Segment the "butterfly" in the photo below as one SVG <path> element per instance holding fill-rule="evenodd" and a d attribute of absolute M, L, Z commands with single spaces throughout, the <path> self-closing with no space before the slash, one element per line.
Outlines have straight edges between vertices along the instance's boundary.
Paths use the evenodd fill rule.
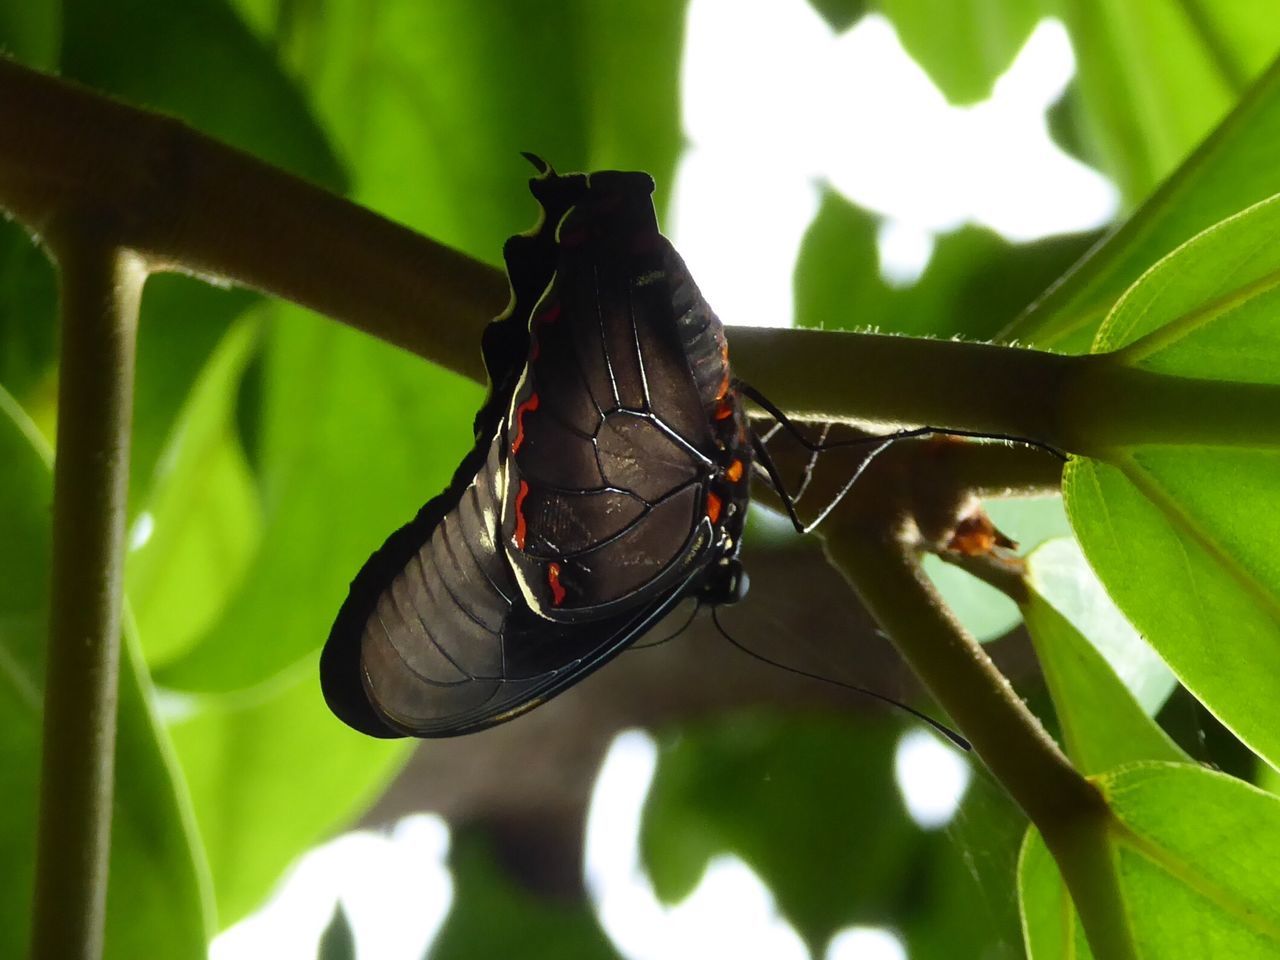
<path fill-rule="evenodd" d="M 739 600 L 747 587 L 739 551 L 748 502 L 753 444 L 720 321 L 704 300 L 681 258 L 659 230 L 652 202 L 653 180 L 645 173 L 612 171 L 562 175 L 528 154 L 539 173 L 529 184 L 543 214 L 535 229 L 509 239 L 503 250 L 512 293 L 508 309 L 486 327 L 481 345 L 491 387 L 474 423 L 475 443 L 448 485 L 370 557 L 352 582 L 321 655 L 321 686 L 330 709 L 349 726 L 375 737 L 459 735 L 492 726 L 541 705 L 621 652 L 687 597 L 715 606 Z"/>

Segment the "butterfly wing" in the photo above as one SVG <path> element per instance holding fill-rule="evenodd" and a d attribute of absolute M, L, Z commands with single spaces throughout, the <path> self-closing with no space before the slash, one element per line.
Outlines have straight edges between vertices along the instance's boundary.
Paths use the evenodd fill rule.
<path fill-rule="evenodd" d="M 587 192 L 560 225 L 556 273 L 532 317 L 530 358 L 514 394 L 507 422 L 508 469 L 502 528 L 504 545 L 524 599 L 540 615 L 561 624 L 599 618 L 667 591 L 707 563 L 715 541 L 707 512 L 709 483 L 715 472 L 717 448 L 679 331 L 667 266 L 670 247 L 659 233 L 649 194 L 653 182 L 644 174 L 599 173 L 591 175 Z"/>
<path fill-rule="evenodd" d="M 365 568 L 378 570 L 372 606 L 345 606 L 321 660 L 325 695 L 336 714 L 354 728 L 375 736 L 450 736 L 482 729 L 530 709 L 615 655 L 679 600 L 678 590 L 590 624 L 558 625 L 535 615 L 522 601 L 498 539 L 501 448 L 496 435 L 485 463 L 454 506 L 428 531 L 414 530 L 412 524 L 390 540 Z M 341 637 L 357 637 L 357 644 L 334 642 Z"/>
<path fill-rule="evenodd" d="M 593 194 L 585 177 L 551 175 L 532 182 L 547 215 L 532 235 L 511 238 L 506 251 L 514 295 L 513 308 L 485 331 L 484 352 L 494 390 L 476 420 L 477 444 L 446 490 L 384 544 L 356 577 L 321 657 L 322 687 L 332 710 L 346 723 L 372 736 L 447 736 L 481 729 L 530 709 L 611 658 L 697 586 L 710 550 L 710 524 L 698 518 L 706 497 L 708 427 L 671 316 L 672 300 L 661 275 L 663 249 L 649 199 L 653 181 L 643 174 L 603 174 L 603 190 Z M 586 588 L 559 622 L 547 618 L 521 582 L 534 568 L 549 594 Z M 555 416 L 528 421 L 535 378 Z M 569 319 L 557 329 L 529 305 L 539 292 L 545 309 L 556 308 Z M 528 423 L 528 479 L 516 461 L 523 446 L 520 430 Z M 521 516 L 532 539 L 527 552 L 513 546 Z M 554 583 L 549 571 L 562 561 L 566 582 Z M 567 545 L 576 548 L 551 557 L 544 554 Z"/>

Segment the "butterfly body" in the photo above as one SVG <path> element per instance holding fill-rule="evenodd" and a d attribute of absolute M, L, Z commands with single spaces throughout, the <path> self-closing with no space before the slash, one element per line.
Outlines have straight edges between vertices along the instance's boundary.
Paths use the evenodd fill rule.
<path fill-rule="evenodd" d="M 481 729 L 535 707 L 613 657 L 689 595 L 717 604 L 738 599 L 746 582 L 737 556 L 748 498 L 751 450 L 745 417 L 733 386 L 723 332 L 674 249 L 659 233 L 651 201 L 652 181 L 646 174 L 615 172 L 559 176 L 548 169 L 530 185 L 544 208 L 544 220 L 532 233 L 511 238 L 504 250 L 513 291 L 512 306 L 486 330 L 483 345 L 492 389 L 476 420 L 476 443 L 448 487 L 373 555 L 354 581 L 322 655 L 322 686 L 332 710 L 349 725 L 374 736 L 447 736 Z"/>

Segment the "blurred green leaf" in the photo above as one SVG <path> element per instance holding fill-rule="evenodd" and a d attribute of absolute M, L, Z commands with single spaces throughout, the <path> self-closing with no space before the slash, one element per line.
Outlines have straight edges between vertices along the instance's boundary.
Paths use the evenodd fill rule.
<path fill-rule="evenodd" d="M 0 794 L 7 804 L 0 839 L 0 956 L 23 956 L 29 934 L 40 755 L 46 621 L 49 598 L 51 455 L 35 428 L 8 393 L 0 388 L 0 551 Z M 106 927 L 106 957 L 115 959 L 159 955 L 177 958 L 204 958 L 208 933 L 207 883 L 185 796 L 175 783 L 170 747 L 152 715 L 149 689 L 132 639 L 128 636 L 121 659 L 112 828 Z"/>
<path fill-rule="evenodd" d="M 1088 107 L 1085 117 L 1106 169 L 1130 204 L 1143 199 L 1230 109 L 1235 100 L 1280 49 L 1280 20 L 1262 13 L 1262 4 L 1204 3 L 1185 3 L 1162 0 L 1140 3 L 1114 3 L 1107 0 L 1083 0 L 1062 5 L 1078 58 L 1078 84 Z"/>
<path fill-rule="evenodd" d="M 1028 244 L 1010 244 L 988 230 L 970 226 L 939 237 L 931 260 L 919 280 L 907 287 L 892 287 L 880 276 L 876 246 L 877 219 L 829 188 L 802 242 L 794 275 L 796 325 L 828 329 L 871 329 L 921 336 L 963 336 L 974 339 L 988 339 L 1022 310 L 1085 250 L 1091 237 L 1073 236 L 1047 239 Z"/>
<path fill-rule="evenodd" d="M 889 724 L 855 724 L 847 720 L 741 716 L 702 730 L 685 730 L 678 740 L 663 749 L 647 803 L 640 847 L 659 896 L 668 903 L 682 899 L 693 890 L 712 857 L 728 851 L 756 870 L 776 895 L 780 910 L 811 944 L 821 943 L 842 926 L 889 914 L 899 892 L 910 882 L 910 850 L 922 847 L 925 835 L 907 817 L 893 779 L 893 755 L 900 728 Z"/>
<path fill-rule="evenodd" d="M 905 48 L 920 64 L 953 104 L 966 104 L 989 98 L 995 79 L 1007 69 L 1029 36 L 1041 13 L 1041 0 L 876 0 L 876 5 L 893 23 Z"/>
<path fill-rule="evenodd" d="M 225 929 L 257 907 L 296 856 L 347 824 L 377 796 L 408 753 L 407 741 L 376 741 L 351 731 L 330 715 L 319 693 L 316 662 L 312 660 L 259 696 L 234 698 L 168 696 L 170 731 L 186 778 L 212 870 L 220 929 Z"/>
<path fill-rule="evenodd" d="M 340 900 L 335 906 L 333 917 L 321 935 L 317 953 L 317 960 L 356 960 L 355 938 Z"/>
<path fill-rule="evenodd" d="M 187 0 L 181 3 L 154 3 L 149 0 L 63 0 L 63 40 L 61 69 L 64 75 L 138 105 L 175 115 L 203 132 L 340 193 L 346 178 L 308 109 L 307 101 L 281 68 L 270 50 L 255 38 L 228 4 L 222 0 Z"/>
<path fill-rule="evenodd" d="M 867 0 L 809 0 L 809 5 L 819 13 L 832 29 L 838 32 L 842 32 L 849 28 L 866 12 Z"/>
<path fill-rule="evenodd" d="M 0 49 L 8 56 L 39 69 L 49 70 L 56 68 L 61 36 L 62 0 L 45 0 L 36 3 L 29 0 L 0 0 Z"/>
<path fill-rule="evenodd" d="M 504 239 L 531 224 L 536 212 L 525 185 L 532 172 L 519 152 L 538 152 L 560 170 L 618 168 L 647 170 L 657 178 L 661 211 L 682 143 L 679 124 L 678 71 L 684 16 L 683 0 L 632 0 L 604 5 L 585 0 L 554 4 L 523 2 L 499 5 L 478 21 L 475 5 L 461 0 L 388 0 L 372 6 L 359 0 L 333 0 L 324 4 L 291 5 L 277 38 L 356 179 L 356 196 L 364 203 L 487 262 L 498 264 Z"/>
<path fill-rule="evenodd" d="M 1097 647 L 1105 643 L 1126 652 L 1143 642 L 1116 611 L 1106 618 L 1112 630 L 1128 636 L 1096 637 L 1080 633 L 1066 614 L 1071 613 L 1095 626 L 1103 619 L 1095 613 L 1095 606 L 1107 606 L 1106 594 L 1096 581 L 1080 590 L 1087 568 L 1071 541 L 1056 541 L 1033 553 L 1028 562 L 1029 597 L 1021 607 L 1052 697 L 1067 753 L 1079 771 L 1090 775 L 1138 760 L 1184 761 L 1188 759 L 1160 729 L 1113 670 Z M 1064 576 L 1063 568 L 1073 561 L 1080 576 Z"/>
<path fill-rule="evenodd" d="M 1280 486 L 1280 450 L 1232 445 L 1233 421 L 1273 422 L 1280 413 L 1261 400 L 1226 399 L 1221 412 L 1224 446 L 1132 445 L 1106 452 L 1105 460 L 1075 459 L 1068 466 L 1064 479 L 1067 508 L 1085 554 L 1117 603 L 1191 691 L 1243 741 L 1274 764 L 1280 763 L 1280 571 L 1275 552 L 1280 526 L 1271 502 Z M 1134 370 L 1194 378 L 1219 378 L 1280 387 L 1280 334 L 1274 320 L 1280 301 L 1280 202 L 1279 198 L 1257 205 L 1192 240 L 1147 273 L 1123 299 L 1100 332 L 1095 347 L 1100 352 L 1116 351 L 1114 362 Z"/>
<path fill-rule="evenodd" d="M 453 907 L 424 960 L 466 960 L 477 957 L 519 957 L 526 960 L 615 960 L 619 956 L 586 904 L 563 903 L 537 897 L 517 887 L 494 860 L 490 846 L 481 832 L 473 830 L 454 834 L 451 845 L 450 866 L 454 878 L 455 892 Z"/>
<path fill-rule="evenodd" d="M 945 829 L 929 833 L 925 853 L 913 862 L 914 882 L 903 897 L 893 919 L 883 918 L 901 932 L 911 960 L 953 960 L 958 957 L 980 957 L 984 960 L 1023 960 L 1019 944 L 1019 917 L 1008 891 L 1014 873 L 1020 844 L 1026 829 L 1026 818 L 999 785 L 982 768 L 977 768 L 954 818 Z"/>
<path fill-rule="evenodd" d="M 130 474 L 130 517 L 135 519 L 145 500 L 157 496 L 150 486 L 162 479 L 156 475 L 166 450 L 177 442 L 175 421 L 190 402 L 189 393 L 236 316 L 260 299 L 247 291 L 216 287 L 189 277 L 163 274 L 148 278 L 140 310 Z"/>
<path fill-rule="evenodd" d="M 1106 666 L 1131 694 L 1146 716 L 1154 717 L 1177 685 L 1171 671 L 1115 605 L 1090 567 L 1075 540 L 1065 536 L 1045 542 L 1028 556 L 1028 585 L 1035 594 L 1034 602 L 1049 605 L 1057 616 L 1066 620 L 1075 636 L 1085 639 L 1103 659 Z M 1063 642 L 1069 650 L 1076 640 L 1069 638 Z"/>
<path fill-rule="evenodd" d="M 51 375 L 56 355 L 56 276 L 52 264 L 23 227 L 14 222 L 0 221 L 0 381 L 22 406 L 44 426 L 45 414 L 54 404 Z"/>
<path fill-rule="evenodd" d="M 1095 248 L 1058 284 L 997 335 L 1003 341 L 1018 339 L 1063 352 L 1086 353 L 1101 323 L 1126 289 L 1158 260 L 1201 231 L 1251 205 L 1280 192 L 1280 61 L 1269 68 L 1207 139 L 1121 227 Z M 1277 18 L 1264 18 L 1279 25 Z"/>
<path fill-rule="evenodd" d="M 1248 960 L 1275 957 L 1280 949 L 1280 799 L 1226 775 L 1185 764 L 1143 763 L 1125 767 L 1095 779 L 1117 820 L 1110 834 L 1113 859 L 1132 939 L 1139 957 L 1227 957 Z M 1051 960 L 1091 954 L 1070 952 L 1081 940 L 1072 908 L 1064 898 L 1054 864 L 1033 832 L 1024 848 L 1019 877 L 1030 960 Z"/>
<path fill-rule="evenodd" d="M 678 738 L 664 747 L 647 802 L 641 835 L 641 852 L 658 896 L 671 904 L 691 894 L 713 857 L 735 855 L 757 872 L 776 897 L 780 912 L 816 950 L 845 925 L 886 924 L 899 929 L 913 959 L 938 960 L 958 956 L 1006 956 L 999 945 L 1016 932 L 1016 918 L 1008 911 L 1007 886 L 1025 820 L 991 784 L 976 779 L 947 831 L 924 831 L 908 817 L 893 774 L 901 727 L 851 719 L 739 714 L 718 722 L 682 729 Z"/>
<path fill-rule="evenodd" d="M 235 405 L 239 381 L 256 347 L 258 326 L 246 320 L 233 327 L 210 359 L 193 388 L 176 423 L 170 448 L 163 457 L 147 503 L 135 526 L 134 536 L 145 541 L 127 556 L 127 585 L 149 662 L 155 667 L 183 654 L 220 613 L 233 590 L 238 587 L 259 541 L 261 522 L 254 483 L 239 446 L 235 428 Z"/>
<path fill-rule="evenodd" d="M 922 560 L 923 569 L 951 611 L 971 635 L 981 643 L 986 643 L 1004 636 L 1021 622 L 1021 616 L 1016 605 L 1000 591 L 934 555 L 928 554 Z"/>

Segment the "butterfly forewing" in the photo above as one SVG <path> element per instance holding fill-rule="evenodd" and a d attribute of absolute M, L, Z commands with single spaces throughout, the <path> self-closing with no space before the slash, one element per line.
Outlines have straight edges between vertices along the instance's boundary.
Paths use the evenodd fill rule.
<path fill-rule="evenodd" d="M 713 544 L 704 524 L 706 483 L 714 471 L 714 443 L 677 329 L 665 272 L 666 241 L 659 234 L 645 178 L 627 174 L 595 175 L 586 196 L 560 224 L 560 252 L 554 277 L 533 321 L 530 359 L 508 416 L 510 459 L 503 531 L 509 557 L 528 604 L 545 617 L 564 623 L 601 614 L 670 588 Z"/>

